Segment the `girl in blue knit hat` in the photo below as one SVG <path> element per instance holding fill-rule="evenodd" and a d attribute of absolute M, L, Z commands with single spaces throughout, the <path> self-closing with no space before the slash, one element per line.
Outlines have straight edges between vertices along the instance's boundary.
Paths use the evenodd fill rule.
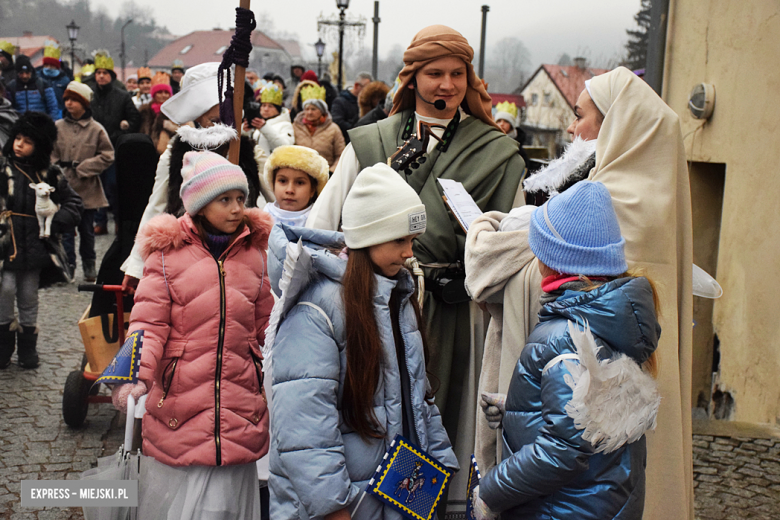
<path fill-rule="evenodd" d="M 621 233 L 608 190 L 599 182 L 583 181 L 533 211 L 528 242 L 538 260 L 543 279 L 542 311 L 517 363 L 506 395 L 483 394 L 483 409 L 492 428 L 503 427 L 503 460 L 483 477 L 473 496 L 477 519 L 549 519 L 601 520 L 605 518 L 642 519 L 644 503 L 646 446 L 644 432 L 654 428 L 660 399 L 655 382 L 655 351 L 661 331 L 657 320 L 656 293 L 649 279 L 628 273 Z"/>

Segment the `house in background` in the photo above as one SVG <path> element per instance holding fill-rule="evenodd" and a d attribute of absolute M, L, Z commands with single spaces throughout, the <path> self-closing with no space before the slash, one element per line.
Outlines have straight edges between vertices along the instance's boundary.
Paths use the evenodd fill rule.
<path fill-rule="evenodd" d="M 574 58 L 575 65 L 567 66 L 542 64 L 521 89 L 521 93 L 526 103 L 522 127 L 531 140 L 530 145 L 546 147 L 550 158 L 559 155 L 564 145 L 572 141 L 565 131 L 575 117 L 574 108 L 578 97 L 585 87 L 585 81 L 608 71 L 608 69 L 591 68 L 587 66 L 585 58 Z"/>
<path fill-rule="evenodd" d="M 209 62 L 221 62 L 223 54 L 229 46 L 234 34 L 233 30 L 215 29 L 211 31 L 195 31 L 179 38 L 168 44 L 149 60 L 148 66 L 154 70 L 161 70 L 169 72 L 174 60 L 182 60 L 186 69 L 199 64 Z M 279 73 L 284 76 L 288 74 L 291 60 L 290 56 L 283 46 L 260 31 L 252 31 L 252 44 L 253 48 L 250 55 L 250 68 L 255 68 L 262 73 L 270 71 Z"/>

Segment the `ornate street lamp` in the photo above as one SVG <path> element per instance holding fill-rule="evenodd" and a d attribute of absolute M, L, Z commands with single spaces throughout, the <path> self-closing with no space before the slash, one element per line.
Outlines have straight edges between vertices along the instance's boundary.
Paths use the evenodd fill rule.
<path fill-rule="evenodd" d="M 74 19 L 70 24 L 65 27 L 68 31 L 68 35 L 71 45 L 71 61 L 70 65 L 72 73 L 75 74 L 75 43 L 77 39 L 80 27 L 76 24 Z"/>
<path fill-rule="evenodd" d="M 349 6 L 349 0 L 336 0 L 337 7 L 340 9 L 339 20 L 339 49 L 338 72 L 338 87 L 339 91 L 343 90 L 343 47 L 344 31 L 345 11 Z"/>
<path fill-rule="evenodd" d="M 318 78 L 322 76 L 321 67 L 322 69 L 322 56 L 324 55 L 324 51 L 326 46 L 325 41 L 324 43 L 320 37 L 314 45 L 315 49 L 318 59 Z"/>

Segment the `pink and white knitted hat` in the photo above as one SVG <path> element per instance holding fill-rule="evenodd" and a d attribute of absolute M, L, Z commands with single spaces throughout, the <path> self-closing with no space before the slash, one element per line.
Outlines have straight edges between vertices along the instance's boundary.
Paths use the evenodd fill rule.
<path fill-rule="evenodd" d="M 209 151 L 189 152 L 184 155 L 181 173 L 183 182 L 179 192 L 186 211 L 192 216 L 197 215 L 200 210 L 221 194 L 234 189 L 242 191 L 246 197 L 248 193 L 248 183 L 243 170 L 218 154 Z"/>

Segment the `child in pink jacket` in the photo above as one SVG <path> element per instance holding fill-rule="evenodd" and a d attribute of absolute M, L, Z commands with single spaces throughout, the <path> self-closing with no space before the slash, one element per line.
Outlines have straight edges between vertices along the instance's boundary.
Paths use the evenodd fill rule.
<path fill-rule="evenodd" d="M 213 152 L 188 152 L 183 159 L 181 197 L 187 213 L 179 219 L 165 214 L 152 219 L 138 235 L 145 261 L 143 278 L 137 288 L 129 332 L 144 330 L 139 383 L 122 385 L 114 390 L 115 404 L 120 408 L 130 394 L 137 398 L 148 392 L 143 426 L 142 471 L 152 472 L 142 480 L 139 498 L 139 517 L 153 518 L 163 510 L 162 518 L 197 518 L 208 510 L 207 518 L 259 518 L 259 497 L 255 462 L 269 450 L 268 415 L 262 387 L 262 361 L 261 346 L 273 302 L 266 269 L 266 246 L 272 222 L 268 214 L 258 209 L 243 209 L 249 186 L 242 170 Z"/>

